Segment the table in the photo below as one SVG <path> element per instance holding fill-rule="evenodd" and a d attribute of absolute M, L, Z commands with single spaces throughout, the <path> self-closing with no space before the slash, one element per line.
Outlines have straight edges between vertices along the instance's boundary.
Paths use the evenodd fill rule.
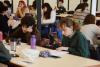
<path fill-rule="evenodd" d="M 98 61 L 85 58 L 72 55 L 68 54 L 67 54 L 61 58 L 53 59 L 55 58 L 43 58 L 41 57 L 37 58 L 31 65 L 30 63 L 28 64 L 23 65 L 24 64 L 21 64 L 17 63 L 24 60 L 24 59 L 20 57 L 12 58 L 11 62 L 17 64 L 21 65 L 24 67 L 86 67 L 94 65 L 96 65 L 100 64 L 100 62 Z M 30 48 L 30 46 L 25 44 L 24 42 L 22 45 L 18 46 L 16 51 L 18 54 L 22 51 L 21 50 L 28 48 Z M 38 50 L 49 50 L 51 49 L 47 49 L 42 47 L 37 47 Z"/>
<path fill-rule="evenodd" d="M 56 15 L 56 17 L 63 17 L 61 18 L 69 16 L 74 16 L 71 14 L 58 14 L 60 15 Z"/>
<path fill-rule="evenodd" d="M 96 20 L 100 20 L 100 17 L 96 17 Z"/>

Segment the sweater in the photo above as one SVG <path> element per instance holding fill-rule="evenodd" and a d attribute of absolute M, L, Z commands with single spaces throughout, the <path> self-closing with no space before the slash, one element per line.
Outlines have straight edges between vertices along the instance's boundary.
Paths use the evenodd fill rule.
<path fill-rule="evenodd" d="M 89 44 L 87 40 L 83 34 L 79 31 L 76 31 L 73 35 L 72 37 L 66 37 L 64 36 L 62 40 L 64 46 L 65 46 L 69 47 L 68 51 L 70 52 L 68 53 L 75 55 L 85 57 L 89 57 L 90 55 L 89 48 Z M 64 43 L 65 43 L 65 44 L 64 45 Z"/>

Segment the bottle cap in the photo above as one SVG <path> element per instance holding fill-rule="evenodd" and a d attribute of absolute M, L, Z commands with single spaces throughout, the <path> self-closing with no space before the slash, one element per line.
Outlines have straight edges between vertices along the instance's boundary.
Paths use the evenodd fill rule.
<path fill-rule="evenodd" d="M 35 37 L 35 35 L 32 35 L 32 37 Z"/>

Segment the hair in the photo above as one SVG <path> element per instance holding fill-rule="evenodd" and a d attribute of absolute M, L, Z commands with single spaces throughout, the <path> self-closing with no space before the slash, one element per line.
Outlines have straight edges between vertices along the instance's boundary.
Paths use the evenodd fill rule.
<path fill-rule="evenodd" d="M 45 19 L 50 19 L 51 12 L 52 10 L 51 6 L 47 3 L 45 3 L 42 5 L 42 9 L 46 7 L 47 9 L 46 13 L 45 11 L 44 14 Z"/>
<path fill-rule="evenodd" d="M 84 22 L 84 24 L 95 24 L 95 16 L 91 14 L 89 14 L 85 17 Z"/>
<path fill-rule="evenodd" d="M 83 2 L 87 2 L 89 0 L 83 0 Z"/>
<path fill-rule="evenodd" d="M 21 2 L 24 6 L 25 9 L 26 7 L 26 5 L 24 1 L 19 1 L 18 6 L 19 6 Z"/>
<path fill-rule="evenodd" d="M 87 6 L 88 8 L 88 3 L 81 3 L 76 7 L 75 11 L 79 9 L 81 9 L 81 11 L 84 11 Z"/>
<path fill-rule="evenodd" d="M 35 26 L 35 22 L 34 18 L 30 15 L 25 15 L 21 20 L 21 26 L 27 26 L 25 27 L 33 26 L 34 27 Z"/>
<path fill-rule="evenodd" d="M 77 23 L 68 18 L 65 18 L 61 20 L 59 24 L 59 25 L 62 29 L 62 25 L 64 25 L 71 28 L 72 26 L 73 28 L 73 30 L 79 30 L 80 29 L 80 25 Z"/>
<path fill-rule="evenodd" d="M 28 6 L 29 10 L 32 10 L 33 9 L 31 5 Z"/>
<path fill-rule="evenodd" d="M 64 3 L 64 0 L 60 0 L 58 1 Z"/>
<path fill-rule="evenodd" d="M 33 9 L 37 10 L 36 9 L 36 1 L 37 0 L 33 1 L 32 5 Z"/>
<path fill-rule="evenodd" d="M 9 1 L 4 1 L 5 5 L 6 3 L 8 8 L 9 6 L 11 9 L 11 5 Z"/>
<path fill-rule="evenodd" d="M 4 3 L 0 1 L 0 13 L 4 13 L 3 12 L 8 10 L 8 8 L 3 4 Z"/>

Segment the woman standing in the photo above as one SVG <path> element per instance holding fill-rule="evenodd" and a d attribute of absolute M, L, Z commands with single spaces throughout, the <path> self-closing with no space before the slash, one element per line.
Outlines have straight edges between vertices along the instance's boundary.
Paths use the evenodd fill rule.
<path fill-rule="evenodd" d="M 53 11 L 51 7 L 48 3 L 44 3 L 42 6 L 43 11 L 42 16 L 42 24 L 41 22 L 42 26 L 42 31 L 43 29 L 42 33 L 43 37 L 45 34 L 45 36 L 49 34 L 51 28 L 52 31 L 51 26 L 52 28 L 54 24 L 56 19 L 56 11 L 54 9 Z M 44 32 L 43 33 L 43 31 L 44 31 Z"/>

